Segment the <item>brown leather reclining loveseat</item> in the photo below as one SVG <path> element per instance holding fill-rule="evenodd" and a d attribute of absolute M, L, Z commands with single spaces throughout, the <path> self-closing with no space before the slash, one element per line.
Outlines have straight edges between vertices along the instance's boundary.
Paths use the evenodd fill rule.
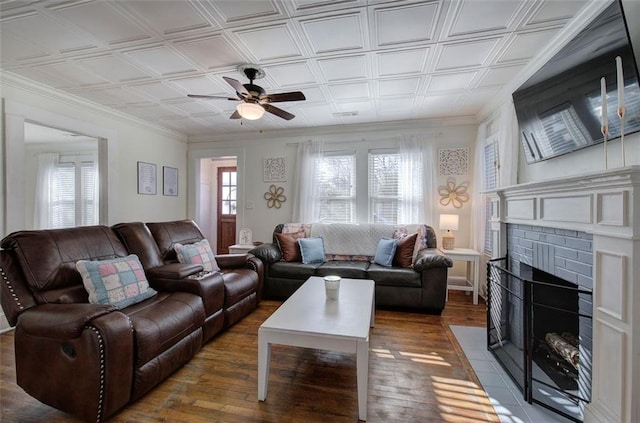
<path fill-rule="evenodd" d="M 183 221 L 156 223 L 122 223 L 112 227 L 98 226 L 53 230 L 21 231 L 10 234 L 2 240 L 0 253 L 1 301 L 6 317 L 15 330 L 16 382 L 28 393 L 42 402 L 88 421 L 103 421 L 129 403 L 138 399 L 192 358 L 202 345 L 223 329 L 234 324 L 256 307 L 261 296 L 263 277 L 262 263 L 250 254 L 215 256 L 221 271 L 203 272 L 202 265 L 178 263 L 173 247 L 176 243 L 189 244 L 202 240 L 203 236 L 194 221 Z M 130 254 L 138 255 L 149 284 L 157 293 L 150 298 L 120 309 L 112 305 L 91 303 L 75 264 L 80 260 L 101 260 L 125 257 Z"/>

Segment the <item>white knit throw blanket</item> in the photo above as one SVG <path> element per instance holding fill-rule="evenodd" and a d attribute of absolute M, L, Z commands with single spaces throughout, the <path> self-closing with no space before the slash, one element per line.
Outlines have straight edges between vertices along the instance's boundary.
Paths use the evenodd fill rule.
<path fill-rule="evenodd" d="M 384 237 L 392 238 L 394 232 L 395 226 L 386 224 L 369 224 L 313 223 L 311 230 L 311 236 L 314 237 L 320 236 L 324 239 L 325 253 L 333 255 L 357 255 L 374 256 L 376 251 L 379 240 Z"/>

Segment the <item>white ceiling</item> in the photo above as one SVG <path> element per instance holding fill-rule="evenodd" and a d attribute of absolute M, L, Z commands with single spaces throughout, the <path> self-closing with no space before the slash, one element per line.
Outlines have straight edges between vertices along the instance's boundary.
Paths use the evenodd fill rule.
<path fill-rule="evenodd" d="M 186 0 L 50 1 L 0 0 L 1 69 L 191 136 L 222 134 L 255 128 L 266 129 L 291 128 L 474 115 L 540 51 L 585 4 L 587 0 L 464 0 L 454 1 L 324 0 Z M 270 93 L 302 90 L 308 100 L 276 104 L 297 116 L 289 122 L 267 113 L 263 119 L 253 122 L 228 119 L 237 103 L 225 100 L 196 100 L 185 97 L 188 93 L 234 96 L 234 91 L 221 77 L 226 76 L 248 83 L 236 66 L 256 62 L 266 71 L 266 77 L 254 82 Z"/>

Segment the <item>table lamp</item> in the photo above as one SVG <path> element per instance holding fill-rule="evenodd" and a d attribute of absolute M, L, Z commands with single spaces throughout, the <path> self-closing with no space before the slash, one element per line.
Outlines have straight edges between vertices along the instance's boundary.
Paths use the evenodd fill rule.
<path fill-rule="evenodd" d="M 442 237 L 442 245 L 444 249 L 450 250 L 454 249 L 455 242 L 455 238 L 451 231 L 454 230 L 458 230 L 459 222 L 459 216 L 451 214 L 441 214 L 440 219 L 439 226 L 441 230 L 445 230 L 447 231 Z"/>

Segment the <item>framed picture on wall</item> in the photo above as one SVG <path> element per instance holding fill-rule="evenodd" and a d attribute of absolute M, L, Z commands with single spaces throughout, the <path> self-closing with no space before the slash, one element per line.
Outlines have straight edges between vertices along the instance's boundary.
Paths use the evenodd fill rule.
<path fill-rule="evenodd" d="M 173 167 L 163 166 L 163 195 L 168 196 L 178 196 L 178 169 Z"/>
<path fill-rule="evenodd" d="M 156 166 L 155 164 L 138 161 L 137 164 L 137 190 L 138 194 L 151 195 L 157 195 L 157 181 Z"/>

